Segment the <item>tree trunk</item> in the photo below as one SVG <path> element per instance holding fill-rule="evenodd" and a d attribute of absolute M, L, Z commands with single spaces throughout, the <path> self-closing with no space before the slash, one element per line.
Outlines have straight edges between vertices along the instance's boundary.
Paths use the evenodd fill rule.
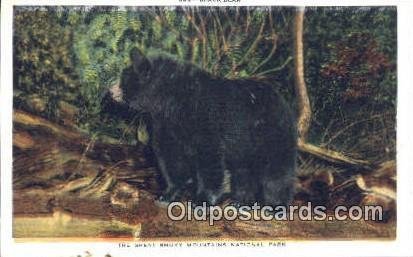
<path fill-rule="evenodd" d="M 295 39 L 294 43 L 295 63 L 295 91 L 297 99 L 298 115 L 297 127 L 298 133 L 298 139 L 299 143 L 305 143 L 311 119 L 311 109 L 304 77 L 304 68 L 303 45 L 303 24 L 305 7 L 298 7 L 296 11 L 294 29 L 294 35 Z"/>

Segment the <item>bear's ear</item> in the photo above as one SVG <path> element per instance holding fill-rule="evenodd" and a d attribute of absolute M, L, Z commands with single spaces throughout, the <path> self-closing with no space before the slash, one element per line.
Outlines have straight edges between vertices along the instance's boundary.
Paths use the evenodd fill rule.
<path fill-rule="evenodd" d="M 150 63 L 148 59 L 146 57 L 138 48 L 134 47 L 135 48 L 132 48 L 130 52 L 130 56 L 133 68 L 134 71 L 139 74 L 140 73 L 148 71 L 150 67 Z"/>

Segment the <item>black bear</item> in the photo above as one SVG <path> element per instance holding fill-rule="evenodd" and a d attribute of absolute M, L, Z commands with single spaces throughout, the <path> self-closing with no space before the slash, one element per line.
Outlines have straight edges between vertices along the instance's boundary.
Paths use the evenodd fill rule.
<path fill-rule="evenodd" d="M 200 202 L 205 201 L 209 204 L 216 204 L 228 197 L 236 204 L 249 204 L 256 203 L 274 205 L 288 204 L 292 196 L 296 165 L 296 126 L 293 112 L 281 96 L 268 84 L 252 80 L 233 80 L 216 77 L 190 63 L 185 63 L 163 55 L 146 56 L 135 47 L 131 52 L 131 65 L 122 71 L 120 87 L 122 96 L 119 102 L 125 107 L 122 112 L 142 112 L 149 115 L 151 124 L 151 145 L 166 186 L 162 198 L 167 201 L 181 200 L 185 192 L 192 201 Z"/>

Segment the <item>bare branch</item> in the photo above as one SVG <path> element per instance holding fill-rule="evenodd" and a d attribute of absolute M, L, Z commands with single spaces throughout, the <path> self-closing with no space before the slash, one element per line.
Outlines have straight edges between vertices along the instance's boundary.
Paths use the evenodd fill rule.
<path fill-rule="evenodd" d="M 271 28 L 271 36 L 273 40 L 273 45 L 271 50 L 268 56 L 258 65 L 255 68 L 252 72 L 251 74 L 255 74 L 259 69 L 269 61 L 270 61 L 274 54 L 275 54 L 277 47 L 278 36 L 277 35 L 274 28 L 273 23 L 272 17 L 272 13 L 270 13 L 269 16 L 269 21 Z"/>
<path fill-rule="evenodd" d="M 238 67 L 245 63 L 250 55 L 253 53 L 258 46 L 263 37 L 263 33 L 266 22 L 265 20 L 264 20 L 261 25 L 258 33 L 256 38 L 249 48 L 246 53 L 241 60 L 237 65 L 237 67 Z"/>
<path fill-rule="evenodd" d="M 279 71 L 285 68 L 293 59 L 293 57 L 289 56 L 283 64 L 278 67 L 272 69 L 259 73 L 252 77 L 257 78 L 264 77 L 264 75 L 268 75 L 267 74 Z"/>

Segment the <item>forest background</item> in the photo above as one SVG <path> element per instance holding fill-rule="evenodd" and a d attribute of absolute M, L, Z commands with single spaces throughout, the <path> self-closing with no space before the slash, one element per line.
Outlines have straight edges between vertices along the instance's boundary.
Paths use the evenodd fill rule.
<path fill-rule="evenodd" d="M 26 110 L 58 123 L 71 123 L 95 137 L 109 135 L 127 143 L 132 143 L 136 138 L 130 124 L 121 121 L 101 120 L 101 98 L 106 89 L 117 82 L 121 71 L 129 62 L 128 52 L 134 45 L 145 51 L 156 51 L 171 55 L 179 60 L 191 62 L 215 75 L 230 78 L 252 78 L 266 81 L 272 84 L 295 106 L 294 93 L 293 28 L 294 8 L 282 7 L 255 7 L 251 8 L 227 7 L 213 8 L 147 7 L 16 7 L 14 22 L 14 108 Z M 339 151 L 356 158 L 379 161 L 394 159 L 396 136 L 395 129 L 397 84 L 396 69 L 396 32 L 396 9 L 392 7 L 328 7 L 307 7 L 304 20 L 304 56 L 305 78 L 311 104 L 312 118 L 307 141 L 317 145 Z"/>

